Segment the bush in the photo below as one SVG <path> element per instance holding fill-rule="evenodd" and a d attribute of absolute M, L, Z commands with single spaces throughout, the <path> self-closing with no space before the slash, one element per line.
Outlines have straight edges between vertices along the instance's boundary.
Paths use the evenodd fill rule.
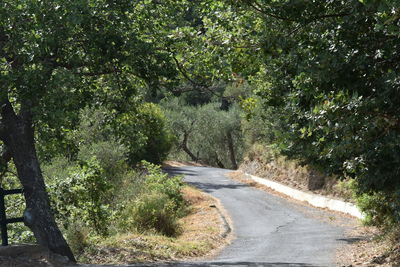
<path fill-rule="evenodd" d="M 175 205 L 178 209 L 184 205 L 184 202 L 181 190 L 184 184 L 183 185 L 182 177 L 180 176 L 169 177 L 167 174 L 163 173 L 160 167 L 156 165 L 143 161 L 142 165 L 146 170 L 148 172 L 145 181 L 145 191 L 153 192 L 157 192 L 161 194 L 164 194 L 175 203 Z"/>
<path fill-rule="evenodd" d="M 369 225 L 373 225 L 381 227 L 387 230 L 396 227 L 400 222 L 400 191 L 393 194 L 388 194 L 381 192 L 368 193 L 358 194 L 356 197 L 357 204 L 366 216 L 364 222 Z"/>
<path fill-rule="evenodd" d="M 167 156 L 171 148 L 174 137 L 167 127 L 165 116 L 157 104 L 144 102 L 130 109 L 129 111 L 121 112 L 110 111 L 105 108 L 85 108 L 80 113 L 80 121 L 79 126 L 68 134 L 68 144 L 74 144 L 73 152 L 70 158 L 76 159 L 78 153 L 83 154 L 92 153 L 87 149 L 92 149 L 94 144 L 100 145 L 113 143 L 118 146 L 123 150 L 124 159 L 133 165 L 143 160 L 158 164 L 162 162 Z M 97 154 L 98 159 L 102 156 Z"/>
<path fill-rule="evenodd" d="M 45 167 L 45 172 L 54 174 L 48 178 L 48 188 L 53 207 L 55 211 L 56 218 L 62 223 L 65 229 L 69 229 L 69 224 L 74 221 L 81 221 L 94 230 L 97 234 L 106 235 L 107 233 L 108 219 L 111 214 L 106 201 L 111 189 L 111 184 L 106 178 L 103 170 L 96 158 L 87 161 L 83 161 L 79 164 L 73 163 L 68 163 L 68 160 L 59 159 L 55 161 L 54 165 Z M 58 174 L 54 171 L 61 170 Z"/>
<path fill-rule="evenodd" d="M 118 130 L 118 134 L 123 144 L 127 146 L 129 150 L 129 162 L 135 164 L 143 160 L 145 160 L 157 164 L 161 163 L 167 156 L 172 146 L 174 137 L 167 128 L 165 115 L 157 105 L 152 103 L 143 103 L 138 108 L 137 112 L 131 114 L 127 113 L 121 115 L 117 118 Z"/>
<path fill-rule="evenodd" d="M 181 191 L 183 186 L 182 177 L 169 177 L 161 171 L 160 167 L 147 162 L 142 162 L 145 176 L 140 194 L 135 200 L 127 200 L 124 210 L 121 213 L 120 220 L 120 226 L 124 231 L 135 230 L 141 232 L 147 231 L 160 233 L 167 236 L 176 236 L 179 232 L 179 228 L 178 219 L 185 214 L 185 204 Z"/>
<path fill-rule="evenodd" d="M 156 105 L 145 103 L 140 106 L 140 111 L 136 114 L 125 113 L 116 115 L 110 114 L 104 109 L 86 109 L 81 112 L 81 122 L 77 130 L 69 134 L 69 141 L 76 145 L 77 151 L 75 155 L 68 157 L 56 157 L 42 167 L 47 181 L 49 193 L 57 220 L 63 227 L 65 235 L 75 251 L 79 251 L 86 246 L 87 240 L 95 236 L 107 236 L 119 230 L 119 226 L 127 221 L 139 227 L 130 227 L 140 230 L 150 230 L 171 236 L 178 232 L 177 220 L 184 205 L 181 193 L 182 181 L 178 178 L 170 178 L 161 172 L 160 168 L 147 162 L 144 166 L 145 172 L 141 173 L 129 167 L 128 162 L 133 163 L 144 157 L 154 161 L 161 161 L 169 150 L 170 138 L 163 124 L 164 116 Z M 116 116 L 121 128 L 120 135 L 116 136 L 114 131 L 118 130 L 110 121 L 110 116 Z M 150 198 L 151 194 L 159 198 Z M 150 219 L 145 223 L 146 216 Z M 152 207 L 148 211 L 145 207 Z M 138 219 L 137 223 L 131 222 Z"/>
<path fill-rule="evenodd" d="M 150 232 L 154 231 L 167 236 L 176 236 L 179 232 L 178 216 L 176 203 L 165 194 L 154 191 L 140 196 L 132 205 L 128 206 L 124 213 L 131 213 L 125 225 L 124 223 L 126 229 L 140 231 L 138 232 L 150 231 Z"/>
<path fill-rule="evenodd" d="M 128 150 L 125 146 L 111 139 L 106 141 L 95 142 L 89 145 L 81 145 L 78 155 L 78 161 L 85 162 L 91 161 L 94 157 L 97 160 L 103 170 L 104 175 L 109 182 L 113 184 L 118 184 L 120 179 L 122 179 L 126 172 L 129 168 L 126 163 L 127 159 Z"/>
<path fill-rule="evenodd" d="M 102 108 L 94 109 L 87 108 L 80 112 L 80 124 L 76 130 L 67 132 L 68 142 L 74 145 L 73 152 L 60 156 L 52 155 L 42 167 L 54 214 L 68 242 L 75 253 L 79 253 L 96 238 L 103 238 L 117 233 L 121 226 L 125 224 L 122 228 L 133 230 L 158 232 L 167 235 L 175 235 L 179 232 L 178 219 L 183 213 L 185 205 L 180 191 L 183 185 L 181 178 L 170 178 L 161 172 L 161 168 L 146 162 L 143 166 L 143 172 L 138 171 L 130 166 L 128 162 L 135 163 L 143 158 L 158 162 L 166 156 L 171 142 L 171 137 L 164 126 L 164 117 L 157 105 L 145 103 L 141 105 L 138 113 L 115 114 Z M 10 241 L 19 242 L 33 242 L 34 238 L 31 232 L 21 224 L 10 225 Z M 10 196 L 11 204 L 7 207 L 8 217 L 18 217 L 22 215 L 24 208 L 24 201 L 22 196 Z M 11 165 L 12 171 L 5 176 L 2 182 L 3 188 L 21 188 L 20 184 Z M 121 124 L 125 131 L 121 131 L 122 135 L 116 136 L 116 126 L 112 124 L 115 117 L 128 119 Z M 144 138 L 136 139 L 139 135 Z"/>

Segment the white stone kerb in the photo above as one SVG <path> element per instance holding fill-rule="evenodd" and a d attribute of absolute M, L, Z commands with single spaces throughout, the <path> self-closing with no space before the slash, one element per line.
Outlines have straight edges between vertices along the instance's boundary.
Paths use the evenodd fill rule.
<path fill-rule="evenodd" d="M 342 201 L 310 193 L 307 193 L 281 184 L 277 182 L 251 175 L 245 174 L 252 178 L 256 182 L 266 186 L 278 192 L 286 195 L 296 200 L 308 202 L 310 205 L 321 208 L 326 208 L 331 210 L 336 211 L 342 212 L 353 216 L 362 219 L 364 218 L 364 216 L 357 206 L 352 203 Z"/>

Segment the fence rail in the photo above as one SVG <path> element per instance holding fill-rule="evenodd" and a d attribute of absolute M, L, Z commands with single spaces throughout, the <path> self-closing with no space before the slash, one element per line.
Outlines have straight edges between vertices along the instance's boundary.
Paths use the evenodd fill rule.
<path fill-rule="evenodd" d="M 7 246 L 8 244 L 8 237 L 7 224 L 13 223 L 24 222 L 24 217 L 12 218 L 7 219 L 5 205 L 5 196 L 9 195 L 18 194 L 23 194 L 23 189 L 19 189 L 5 190 L 4 189 L 0 187 L 0 226 L 1 232 L 2 246 Z"/>

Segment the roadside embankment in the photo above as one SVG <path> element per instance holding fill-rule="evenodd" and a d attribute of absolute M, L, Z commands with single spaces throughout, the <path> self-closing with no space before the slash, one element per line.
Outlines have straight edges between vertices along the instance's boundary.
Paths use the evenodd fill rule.
<path fill-rule="evenodd" d="M 180 261 L 210 256 L 217 252 L 227 244 L 228 244 L 231 230 L 219 201 L 209 195 L 187 185 L 183 191 L 184 200 L 189 204 L 190 212 L 178 222 L 181 227 L 179 236 L 173 237 L 168 237 L 160 235 L 148 233 L 134 233 L 126 234 L 103 240 L 98 240 L 98 243 L 85 251 L 81 258 L 86 259 L 85 263 L 105 265 L 103 264 L 127 264 L 142 263 Z"/>
<path fill-rule="evenodd" d="M 210 195 L 190 186 L 185 186 L 183 190 L 183 196 L 188 205 L 188 214 L 179 220 L 180 232 L 176 237 L 169 237 L 154 233 L 129 233 L 93 240 L 88 245 L 78 256 L 81 264 L 112 265 L 121 264 L 150 263 L 189 260 L 212 256 L 229 243 L 232 231 L 230 221 L 219 201 Z M 46 249 L 33 245 L 16 245 L 3 248 L 0 252 L 0 266 L 9 267 L 21 267 L 36 266 L 40 267 L 65 266 L 73 266 L 62 257 L 51 253 Z"/>

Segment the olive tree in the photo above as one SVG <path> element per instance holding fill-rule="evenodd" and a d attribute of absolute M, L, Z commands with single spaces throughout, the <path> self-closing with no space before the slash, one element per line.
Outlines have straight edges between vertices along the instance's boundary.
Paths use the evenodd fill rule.
<path fill-rule="evenodd" d="M 237 105 L 233 105 L 227 110 L 221 110 L 221 103 L 217 102 L 212 102 L 204 105 L 196 106 L 187 105 L 180 98 L 164 99 L 163 106 L 170 123 L 171 128 L 175 136 L 176 146 L 177 153 L 184 152 L 189 160 L 202 162 L 223 168 L 228 168 L 237 169 L 239 160 L 241 160 L 244 146 L 241 125 L 241 111 Z"/>

